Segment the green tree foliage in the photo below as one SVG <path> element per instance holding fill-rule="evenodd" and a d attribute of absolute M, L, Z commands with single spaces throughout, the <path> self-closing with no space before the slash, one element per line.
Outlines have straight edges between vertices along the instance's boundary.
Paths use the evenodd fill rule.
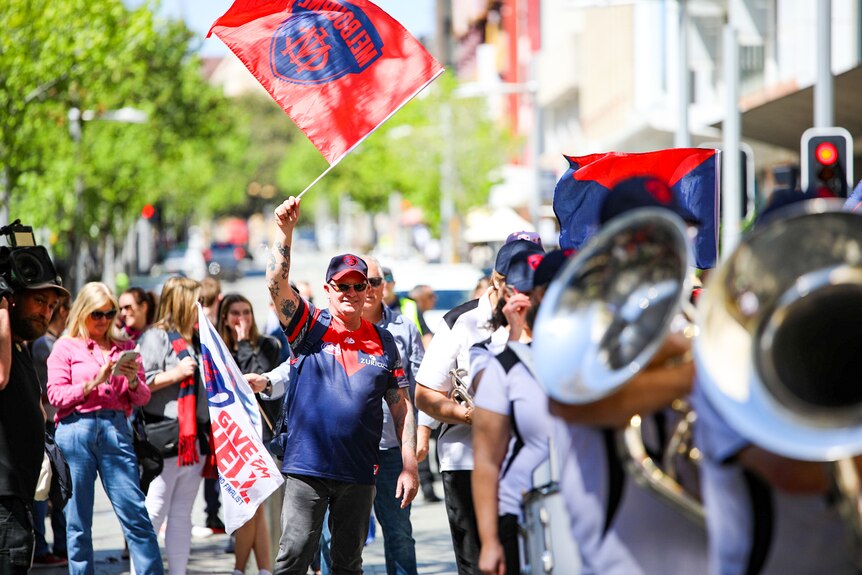
<path fill-rule="evenodd" d="M 188 50 L 192 35 L 182 23 L 158 20 L 148 5 L 129 10 L 121 0 L 58 0 L 48 3 L 25 0 L 11 0 L 0 5 L 0 113 L 0 176 L 3 204 L 9 207 L 9 216 L 51 229 L 62 241 L 55 247 L 59 254 L 68 253 L 75 237 L 93 241 L 111 233 L 120 238 L 146 203 L 162 202 L 165 222 L 183 223 L 192 214 L 203 216 L 245 201 L 244 159 L 249 139 L 243 112 L 202 79 L 199 59 Z M 130 107 L 147 113 L 147 122 L 139 124 L 111 121 L 114 111 Z M 72 109 L 87 111 L 77 133 L 68 113 Z"/>
<path fill-rule="evenodd" d="M 489 118 L 486 105 L 482 99 L 460 99 L 455 97 L 455 81 L 445 74 L 400 110 L 340 163 L 303 197 L 303 201 L 313 206 L 318 201 L 337 202 L 338 198 L 348 195 L 368 211 L 387 211 L 388 197 L 394 192 L 400 192 L 404 198 L 423 209 L 433 229 L 439 224 L 442 169 L 447 153 L 453 159 L 453 196 L 456 210 L 464 214 L 468 208 L 485 203 L 491 186 L 495 183 L 493 172 L 513 156 L 516 141 Z M 298 194 L 327 168 L 327 163 L 308 140 L 296 129 L 298 136 L 290 146 L 279 171 L 279 185 L 288 194 Z M 450 120 L 447 126 L 447 107 Z"/>

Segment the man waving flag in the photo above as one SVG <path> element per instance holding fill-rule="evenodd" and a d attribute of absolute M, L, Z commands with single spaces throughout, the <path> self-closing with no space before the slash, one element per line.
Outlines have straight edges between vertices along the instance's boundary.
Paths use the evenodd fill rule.
<path fill-rule="evenodd" d="M 236 0 L 229 10 L 213 24 L 208 36 L 214 33 L 230 48 L 333 166 L 365 138 L 439 75 L 444 69 L 408 31 L 381 9 L 367 0 Z"/>
<path fill-rule="evenodd" d="M 204 313 L 202 307 L 198 304 L 202 362 L 207 392 L 217 466 L 225 515 L 226 532 L 232 533 L 253 517 L 257 509 L 283 482 L 281 473 L 261 439 L 261 420 L 256 399 L 252 390 L 220 337 Z"/>

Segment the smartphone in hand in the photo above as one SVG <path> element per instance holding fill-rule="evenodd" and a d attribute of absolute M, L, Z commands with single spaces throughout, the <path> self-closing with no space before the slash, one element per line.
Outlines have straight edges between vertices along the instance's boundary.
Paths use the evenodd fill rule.
<path fill-rule="evenodd" d="M 123 352 L 116 358 L 114 367 L 111 375 L 120 375 L 119 369 L 122 364 L 134 362 L 136 361 L 140 354 L 137 350 L 127 350 Z"/>

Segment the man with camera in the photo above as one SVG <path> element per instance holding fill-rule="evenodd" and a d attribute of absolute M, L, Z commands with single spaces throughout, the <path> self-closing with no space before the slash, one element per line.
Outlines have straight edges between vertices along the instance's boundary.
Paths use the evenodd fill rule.
<path fill-rule="evenodd" d="M 0 573 L 28 573 L 33 553 L 34 535 L 31 509 L 44 454 L 45 415 L 41 406 L 41 388 L 27 344 L 46 332 L 54 310 L 62 294 L 69 294 L 63 287 L 44 248 L 30 241 L 26 247 L 16 245 L 20 240 L 19 227 L 10 231 L 5 227 L 0 233 L 11 237 L 12 247 L 0 247 Z"/>

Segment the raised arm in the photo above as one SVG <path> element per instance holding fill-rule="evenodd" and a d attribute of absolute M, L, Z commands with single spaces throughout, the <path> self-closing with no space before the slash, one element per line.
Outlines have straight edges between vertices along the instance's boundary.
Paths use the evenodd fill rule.
<path fill-rule="evenodd" d="M 276 237 L 272 247 L 266 272 L 267 284 L 276 313 L 282 326 L 287 326 L 298 308 L 299 297 L 289 285 L 289 275 L 291 259 L 290 253 L 294 228 L 298 220 L 300 200 L 292 196 L 275 209 Z"/>

